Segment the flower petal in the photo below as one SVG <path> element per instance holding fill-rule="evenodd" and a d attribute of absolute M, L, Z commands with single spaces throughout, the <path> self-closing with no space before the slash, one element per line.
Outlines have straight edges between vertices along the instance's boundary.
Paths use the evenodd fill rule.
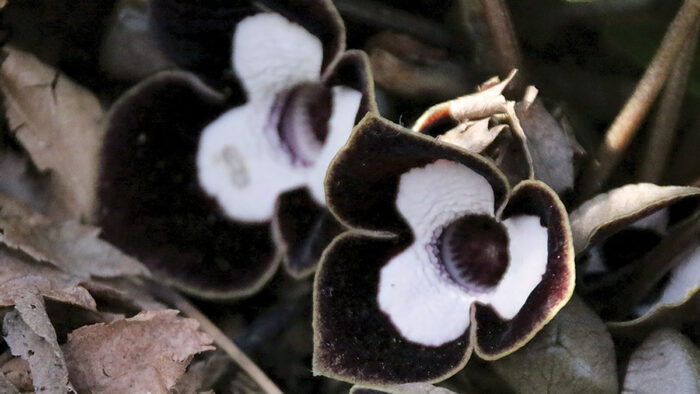
<path fill-rule="evenodd" d="M 405 340 L 378 306 L 377 297 L 380 269 L 393 257 L 405 249 L 405 242 L 397 238 L 377 238 L 351 233 L 347 233 L 337 238 L 326 251 L 316 276 L 314 292 L 314 352 L 313 361 L 314 373 L 321 374 L 346 381 L 373 386 L 383 386 L 400 383 L 441 380 L 453 374 L 464 366 L 471 352 L 468 332 L 454 340 L 437 347 L 423 346 Z"/>
<path fill-rule="evenodd" d="M 331 65 L 323 79 L 323 83 L 329 86 L 335 86 L 339 85 L 349 87 L 362 93 L 362 100 L 354 123 L 358 123 L 368 112 L 378 113 L 374 91 L 374 83 L 368 57 L 364 51 L 356 50 L 349 50 L 344 52 L 337 62 Z"/>
<path fill-rule="evenodd" d="M 103 229 L 102 237 L 149 266 L 155 275 L 192 293 L 209 298 L 228 298 L 248 293 L 260 286 L 273 273 L 278 261 L 268 224 L 245 225 L 231 221 L 221 213 L 215 201 L 207 197 L 198 185 L 196 165 L 197 143 L 201 130 L 224 109 L 217 95 L 209 91 L 190 74 L 166 72 L 149 79 L 127 93 L 114 106 L 108 120 L 101 162 L 98 194 L 99 208 L 96 218 Z"/>
<path fill-rule="evenodd" d="M 518 313 L 511 319 L 503 319 L 489 306 L 476 305 L 476 340 L 475 349 L 479 356 L 486 359 L 494 359 L 499 358 L 521 347 L 543 327 L 570 298 L 574 287 L 574 257 L 571 236 L 566 211 L 555 192 L 543 183 L 538 181 L 526 181 L 517 185 L 502 214 L 505 220 L 534 216 L 539 217 L 541 224 L 548 229 L 547 240 L 548 248 L 546 270 L 540 283 L 535 287 Z"/>
<path fill-rule="evenodd" d="M 184 69 L 194 71 L 216 80 L 220 79 L 223 75 L 225 70 L 230 69 L 231 47 L 232 33 L 237 23 L 244 18 L 253 14 L 255 10 L 252 4 L 242 1 L 220 0 L 193 1 L 170 0 L 152 0 L 149 4 L 149 19 L 150 27 L 159 45 L 171 60 Z"/>
<path fill-rule="evenodd" d="M 347 141 L 352 131 L 358 111 L 362 97 L 361 93 L 353 89 L 342 86 L 337 86 L 332 88 L 332 95 L 333 99 L 331 116 L 328 122 L 328 134 L 320 153 L 316 159 L 310 172 L 307 176 L 307 184 L 310 190 L 311 194 L 317 202 L 325 206 L 326 201 L 324 184 L 329 165 L 334 157 Z"/>
<path fill-rule="evenodd" d="M 389 261 L 380 271 L 378 301 L 380 310 L 385 313 L 404 339 L 423 346 L 439 346 L 454 340 L 465 334 L 470 324 L 470 309 L 475 297 L 468 294 L 443 273 L 429 250 L 424 244 L 414 241 L 412 245 Z"/>
<path fill-rule="evenodd" d="M 539 216 L 525 215 L 511 217 L 502 222 L 508 231 L 509 243 L 509 253 L 510 259 L 508 267 L 497 287 L 484 302 L 488 302 L 502 319 L 512 319 L 522 307 L 534 288 L 542 281 L 542 277 L 546 270 L 548 259 L 548 228 L 541 226 Z"/>
<path fill-rule="evenodd" d="M 283 15 L 292 21 L 301 25 L 312 34 L 321 39 L 323 46 L 323 69 L 326 69 L 342 53 L 345 48 L 345 27 L 338 11 L 330 0 L 261 0 L 260 2 L 274 11 Z"/>
<path fill-rule="evenodd" d="M 269 97 L 301 83 L 319 81 L 323 56 L 321 40 L 299 25 L 278 14 L 266 13 L 246 18 L 237 25 L 233 40 L 232 64 L 246 91 L 250 101 L 256 101 L 261 97 Z"/>
<path fill-rule="evenodd" d="M 396 198 L 396 207 L 405 219 L 417 241 L 423 244 L 428 244 L 434 236 L 434 232 L 458 218 L 467 214 L 485 215 L 494 216 L 494 191 L 486 178 L 464 165 L 451 161 L 440 159 L 423 167 L 416 167 L 401 175 Z"/>
<path fill-rule="evenodd" d="M 369 113 L 356 127 L 347 144 L 338 154 L 330 166 L 326 180 L 327 200 L 329 208 L 346 224 L 368 230 L 391 231 L 398 233 L 409 233 L 408 225 L 396 206 L 399 178 L 413 168 L 422 167 L 439 159 L 443 159 L 462 164 L 487 180 L 493 190 L 494 211 L 503 203 L 508 189 L 507 183 L 499 171 L 487 160 L 413 132 Z"/>
<path fill-rule="evenodd" d="M 281 193 L 303 185 L 305 181 L 304 172 L 293 167 L 290 157 L 284 152 L 276 130 L 270 126 L 267 116 L 272 106 L 271 101 L 254 101 L 242 106 L 230 110 L 208 125 L 202 133 L 197 154 L 197 168 L 200 184 L 207 194 L 216 199 L 226 214 L 234 220 L 254 222 L 271 221 L 276 199 Z"/>
<path fill-rule="evenodd" d="M 323 251 L 333 239 L 345 229 L 325 208 L 314 202 L 307 189 L 296 189 L 280 196 L 277 203 L 273 222 L 273 226 L 278 244 L 283 254 L 283 264 L 289 274 L 298 278 L 306 276 L 314 271 Z"/>

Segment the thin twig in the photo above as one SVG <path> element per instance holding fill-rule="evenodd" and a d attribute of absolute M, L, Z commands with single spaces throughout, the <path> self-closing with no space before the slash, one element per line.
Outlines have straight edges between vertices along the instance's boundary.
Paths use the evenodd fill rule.
<path fill-rule="evenodd" d="M 268 394 L 282 394 L 282 392 L 268 376 L 229 338 L 207 317 L 195 306 L 183 296 L 176 291 L 158 284 L 152 283 L 152 289 L 155 294 L 166 302 L 184 313 L 185 315 L 198 321 L 202 330 L 212 337 L 215 343 L 225 352 Z"/>
<path fill-rule="evenodd" d="M 445 48 L 450 48 L 453 44 L 452 36 L 444 27 L 437 23 L 402 10 L 390 7 L 379 2 L 371 0 L 336 0 L 333 2 L 344 19 L 358 21 L 373 26 L 409 34 L 415 37 L 425 43 Z"/>
<path fill-rule="evenodd" d="M 686 40 L 694 29 L 700 10 L 700 0 L 685 0 L 668 29 L 659 48 L 635 90 L 608 130 L 595 156 L 584 173 L 581 184 L 580 197 L 586 198 L 592 195 L 602 187 L 619 161 L 635 134 L 647 112 L 663 85 L 680 53 Z"/>
<path fill-rule="evenodd" d="M 646 151 L 641 164 L 639 180 L 643 182 L 659 183 L 666 167 L 668 156 L 673 142 L 675 138 L 679 116 L 697 46 L 700 23 L 696 22 L 695 31 L 685 42 L 678 59 L 669 76 L 668 82 L 660 99 L 659 106 L 652 125 Z"/>
<path fill-rule="evenodd" d="M 492 42 L 496 52 L 499 69 L 499 74 L 505 75 L 514 69 L 518 69 L 522 70 L 522 59 L 515 34 L 510 14 L 503 0 L 481 0 L 486 22 L 492 38 Z"/>

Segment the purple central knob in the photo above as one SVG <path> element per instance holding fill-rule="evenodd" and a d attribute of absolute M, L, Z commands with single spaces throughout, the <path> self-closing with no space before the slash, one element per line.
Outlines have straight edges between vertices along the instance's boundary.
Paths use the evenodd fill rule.
<path fill-rule="evenodd" d="M 483 291 L 493 287 L 499 283 L 509 263 L 508 238 L 505 227 L 492 217 L 484 215 L 466 215 L 449 224 L 443 231 L 438 240 L 440 259 L 450 276 L 459 284 L 468 290 Z"/>
<path fill-rule="evenodd" d="M 306 166 L 312 165 L 320 153 L 328 133 L 329 123 L 332 107 L 332 95 L 330 89 L 320 83 L 305 83 L 297 85 L 280 98 L 283 102 L 281 108 L 277 129 L 284 147 L 291 156 L 293 162 Z"/>

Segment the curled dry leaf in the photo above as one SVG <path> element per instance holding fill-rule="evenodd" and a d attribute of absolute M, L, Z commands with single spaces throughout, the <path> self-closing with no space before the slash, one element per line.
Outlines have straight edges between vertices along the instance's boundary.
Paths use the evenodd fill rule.
<path fill-rule="evenodd" d="M 98 238 L 99 229 L 78 223 L 75 219 L 64 221 L 54 221 L 43 215 L 0 193 L 0 242 L 24 252 L 37 260 L 50 263 L 65 271 L 80 277 L 87 278 L 92 276 L 103 277 L 132 276 L 148 276 L 148 269 L 136 260 L 126 255 L 110 244 Z"/>
<path fill-rule="evenodd" d="M 527 144 L 527 138 L 515 110 L 516 103 L 505 98 L 503 91 L 517 74 L 515 69 L 502 82 L 497 76 L 490 79 L 480 86 L 477 92 L 434 105 L 422 114 L 411 129 L 415 131 L 433 136 L 440 140 L 492 159 L 513 184 L 525 179 L 534 179 L 533 163 Z"/>
<path fill-rule="evenodd" d="M 213 349 L 210 338 L 205 334 L 197 330 L 198 324 L 195 320 L 176 316 L 178 312 L 174 310 L 142 312 L 132 318 L 120 320 L 107 324 L 98 324 L 82 327 L 69 334 L 67 342 L 63 347 L 71 378 L 80 392 L 103 393 L 126 392 L 167 392 L 183 374 L 192 357 L 197 353 Z"/>
<path fill-rule="evenodd" d="M 40 170 L 51 170 L 55 206 L 50 207 L 53 214 L 68 217 L 89 217 L 92 211 L 94 186 L 97 168 L 96 161 L 100 146 L 103 111 L 96 97 L 89 91 L 73 82 L 58 71 L 44 64 L 33 55 L 5 46 L 7 56 L 0 69 L 0 88 L 5 98 L 9 124 Z"/>
<path fill-rule="evenodd" d="M 644 342 L 631 356 L 627 369 L 623 389 L 623 393 L 695 393 L 700 392 L 700 350 L 687 338 L 676 331 L 669 329 L 663 329 L 653 333 Z"/>
<path fill-rule="evenodd" d="M 536 393 L 547 392 L 570 393 L 579 392 L 594 393 L 616 393 L 618 387 L 614 346 L 611 338 L 602 320 L 582 301 L 575 295 L 552 321 L 528 344 L 520 350 L 500 360 L 494 361 L 491 365 L 496 372 L 513 387 L 517 387 L 520 393 Z"/>
<path fill-rule="evenodd" d="M 605 237 L 616 230 L 626 226 L 655 211 L 687 197 L 700 195 L 700 188 L 680 186 L 659 186 L 647 183 L 627 185 L 599 195 L 587 201 L 569 215 L 575 250 L 577 254 L 585 250 L 592 242 Z"/>
<path fill-rule="evenodd" d="M 57 342 L 56 334 L 44 308 L 43 300 L 37 295 L 28 294 L 19 300 L 15 310 L 6 314 L 3 323 L 3 333 L 5 341 L 8 345 L 13 355 L 21 357 L 29 363 L 35 391 L 51 393 L 76 393 L 69 380 L 65 361 L 61 350 Z"/>
<path fill-rule="evenodd" d="M 384 393 L 397 394 L 454 394 L 454 392 L 444 388 L 425 383 L 412 383 L 408 384 L 404 384 L 391 387 L 386 387 L 379 390 L 358 386 L 353 386 L 350 391 L 350 394 L 380 394 Z"/>
<path fill-rule="evenodd" d="M 565 191 L 574 187 L 574 167 L 573 163 L 575 150 L 577 143 L 570 138 L 562 128 L 560 124 L 546 109 L 540 100 L 537 99 L 530 103 L 524 101 L 520 102 L 515 106 L 515 110 L 524 132 L 527 137 L 527 146 L 532 156 L 535 177 L 543 181 L 560 194 Z"/>
<path fill-rule="evenodd" d="M 30 294 L 40 295 L 59 302 L 76 305 L 89 310 L 94 310 L 96 303 L 86 289 L 80 286 L 80 279 L 64 273 L 50 266 L 34 262 L 19 254 L 0 246 L 0 306 L 18 306 L 18 301 Z"/>

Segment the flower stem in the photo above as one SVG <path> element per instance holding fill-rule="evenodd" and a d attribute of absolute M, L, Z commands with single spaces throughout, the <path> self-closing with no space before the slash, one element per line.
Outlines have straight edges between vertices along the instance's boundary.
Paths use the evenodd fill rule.
<path fill-rule="evenodd" d="M 512 20 L 508 9 L 503 0 L 481 0 L 481 3 L 488 28 L 492 38 L 493 45 L 497 55 L 497 59 L 499 66 L 499 74 L 505 75 L 514 69 L 518 69 L 522 70 L 522 58 L 514 30 Z"/>
<path fill-rule="evenodd" d="M 377 1 L 371 0 L 336 0 L 333 2 L 344 19 L 359 21 L 372 26 L 376 26 L 385 29 L 394 30 L 411 35 L 423 42 L 445 48 L 450 48 L 453 44 L 452 36 L 449 31 L 439 24 L 402 10 L 390 7 Z"/>
<path fill-rule="evenodd" d="M 678 60 L 672 70 L 660 101 L 659 107 L 652 125 L 646 151 L 640 170 L 639 180 L 643 182 L 659 183 L 666 167 L 669 152 L 675 137 L 681 107 L 697 45 L 700 23 L 696 22 L 694 31 L 686 41 L 679 56 Z"/>
<path fill-rule="evenodd" d="M 634 91 L 606 133 L 604 139 L 595 156 L 590 162 L 582 178 L 580 193 L 580 197 L 585 199 L 596 193 L 605 183 L 620 160 L 623 154 L 633 138 L 648 110 L 665 82 L 687 39 L 694 30 L 700 9 L 700 0 L 685 0 L 668 29 L 654 57 Z"/>

